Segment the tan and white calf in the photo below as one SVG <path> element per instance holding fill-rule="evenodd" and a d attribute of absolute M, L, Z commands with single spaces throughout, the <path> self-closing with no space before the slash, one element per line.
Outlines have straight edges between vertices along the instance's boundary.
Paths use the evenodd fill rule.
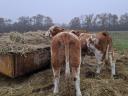
<path fill-rule="evenodd" d="M 83 96 L 81 95 L 80 86 L 80 72 L 81 56 L 81 47 L 79 38 L 77 36 L 70 32 L 56 31 L 51 31 L 54 30 L 54 27 L 51 27 L 48 32 L 50 33 L 46 33 L 46 35 L 51 34 L 52 38 L 51 45 L 51 62 L 53 71 L 54 79 L 54 91 L 53 91 L 55 94 L 59 92 L 59 85 L 60 71 L 63 64 L 66 64 L 65 71 L 65 75 L 67 79 L 70 75 L 70 70 L 71 68 L 71 72 L 75 82 L 76 96 Z"/>
<path fill-rule="evenodd" d="M 84 61 L 86 57 L 85 56 L 86 55 L 88 55 L 88 53 L 93 53 L 95 55 L 97 63 L 97 69 L 96 73 L 98 73 L 99 75 L 102 66 L 103 66 L 104 63 L 110 64 L 111 66 L 111 76 L 113 77 L 114 74 L 115 76 L 115 62 L 114 53 L 112 45 L 112 39 L 110 35 L 108 33 L 104 32 L 100 32 L 96 33 L 81 33 L 79 36 L 80 41 L 81 43 L 82 55 L 84 55 L 84 58 L 82 61 Z"/>
<path fill-rule="evenodd" d="M 77 31 L 72 31 L 72 33 L 73 33 L 79 37 L 81 44 L 81 48 L 82 52 L 81 50 L 82 54 L 81 52 L 82 57 L 82 61 L 83 65 L 85 62 L 84 62 L 86 58 L 86 55 L 95 55 L 97 63 L 96 66 L 97 64 L 97 68 L 96 72 L 99 73 L 100 73 L 101 67 L 102 67 L 104 63 L 110 64 L 111 66 L 111 76 L 113 77 L 114 74 L 115 76 L 115 62 L 116 62 L 114 57 L 114 53 L 112 45 L 112 39 L 108 33 L 106 32 L 90 33 L 81 33 Z"/>

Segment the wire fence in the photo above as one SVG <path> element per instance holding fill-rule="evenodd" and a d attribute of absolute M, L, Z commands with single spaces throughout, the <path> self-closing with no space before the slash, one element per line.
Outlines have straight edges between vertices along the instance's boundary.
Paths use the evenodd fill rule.
<path fill-rule="evenodd" d="M 125 51 L 126 53 L 126 49 L 128 52 L 128 31 L 109 31 L 109 34 L 112 36 L 113 42 L 114 49 L 115 47 L 118 51 L 123 52 Z"/>

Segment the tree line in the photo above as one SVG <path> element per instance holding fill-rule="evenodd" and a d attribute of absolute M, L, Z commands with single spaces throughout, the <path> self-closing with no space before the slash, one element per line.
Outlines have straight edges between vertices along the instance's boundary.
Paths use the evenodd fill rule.
<path fill-rule="evenodd" d="M 17 19 L 18 20 L 14 22 L 13 23 L 11 19 L 0 18 L 0 32 L 8 32 L 13 31 L 24 32 L 33 31 L 42 30 L 46 30 L 51 26 L 54 24 L 52 19 L 50 17 L 39 14 L 38 15 L 30 17 L 28 16 L 22 16 Z"/>
<path fill-rule="evenodd" d="M 125 13 L 119 16 L 115 14 L 107 13 L 102 13 L 100 14 L 95 15 L 93 14 L 83 15 L 79 17 L 76 17 L 72 18 L 68 24 L 63 24 L 59 25 L 61 26 L 68 29 L 76 29 L 80 30 L 97 31 L 101 31 L 105 30 L 110 31 L 124 31 L 128 30 L 128 13 Z M 13 23 L 11 19 L 1 18 L 0 19 L 0 32 L 8 32 L 13 31 L 24 32 L 31 31 L 44 30 L 48 30 L 49 27 L 53 25 L 54 25 L 54 23 L 51 17 L 46 16 L 39 14 L 38 15 L 30 17 L 28 16 L 22 16 L 20 17 L 14 22 Z"/>
<path fill-rule="evenodd" d="M 70 28 L 75 29 L 85 29 L 91 31 L 98 31 L 102 30 L 113 31 L 124 31 L 128 30 L 128 13 L 122 14 L 121 16 L 115 15 L 117 14 L 105 13 L 101 13 L 103 14 L 92 15 L 94 14 L 85 15 L 78 17 L 74 17 L 69 23 Z"/>

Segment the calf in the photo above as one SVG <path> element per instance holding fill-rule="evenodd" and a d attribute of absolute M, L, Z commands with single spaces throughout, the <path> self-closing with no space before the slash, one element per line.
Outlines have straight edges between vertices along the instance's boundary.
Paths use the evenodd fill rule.
<path fill-rule="evenodd" d="M 86 59 L 85 55 L 87 55 L 91 53 L 95 55 L 97 63 L 97 68 L 96 73 L 98 73 L 99 75 L 102 66 L 103 66 L 104 63 L 110 64 L 111 66 L 111 76 L 113 77 L 114 74 L 115 76 L 115 67 L 114 52 L 112 46 L 112 39 L 109 35 L 108 33 L 104 32 L 99 32 L 97 33 L 81 33 L 79 36 L 80 41 L 81 43 L 82 55 L 83 56 L 84 54 L 84 58 L 82 57 L 82 61 L 84 61 L 81 63 L 84 63 L 85 57 Z"/>
<path fill-rule="evenodd" d="M 79 39 L 77 36 L 70 32 L 66 32 L 58 31 L 59 30 L 55 31 L 51 31 L 54 30 L 54 27 L 51 27 L 48 32 L 50 32 L 45 34 L 48 34 L 46 35 L 51 34 L 52 38 L 51 47 L 51 62 L 53 71 L 54 79 L 54 91 L 53 91 L 55 94 L 59 92 L 59 82 L 61 66 L 66 63 L 66 66 L 65 73 L 67 79 L 70 75 L 70 67 L 71 69 L 72 75 L 75 81 L 76 96 L 83 96 L 81 95 L 80 86 L 80 72 L 81 56 L 81 47 Z"/>
<path fill-rule="evenodd" d="M 51 26 L 47 32 L 46 31 L 45 36 L 53 37 L 57 34 L 64 31 L 65 30 L 61 27 L 55 26 Z"/>
<path fill-rule="evenodd" d="M 93 52 L 96 58 L 97 64 L 97 68 L 96 72 L 99 73 L 100 73 L 101 67 L 102 67 L 104 62 L 111 65 L 111 76 L 113 77 L 114 74 L 115 76 L 115 67 L 114 52 L 112 46 L 112 39 L 109 35 L 108 33 L 104 32 L 100 32 L 95 34 L 93 34 L 85 33 L 80 35 L 79 37 L 81 42 L 82 50 L 83 52 L 84 50 L 87 54 L 89 52 L 87 51 L 92 52 Z"/>

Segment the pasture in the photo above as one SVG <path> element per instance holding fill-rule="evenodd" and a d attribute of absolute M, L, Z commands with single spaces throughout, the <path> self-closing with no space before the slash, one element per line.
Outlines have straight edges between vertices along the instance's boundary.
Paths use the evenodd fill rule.
<path fill-rule="evenodd" d="M 81 87 L 82 95 L 85 96 L 128 96 L 128 32 L 112 32 L 114 31 L 108 33 L 112 34 L 111 35 L 113 39 L 113 43 L 115 50 L 116 53 L 115 54 L 117 58 L 116 67 L 116 75 L 114 80 L 110 78 L 110 68 L 107 66 L 106 66 L 101 70 L 102 72 L 103 73 L 98 76 L 95 74 L 96 68 L 96 66 L 91 66 L 87 64 L 92 63 L 96 63 L 95 58 L 96 57 L 93 57 L 87 56 L 85 64 L 81 65 L 81 77 L 80 75 L 81 81 Z M 53 75 L 51 67 L 50 70 L 48 67 L 48 69 L 37 72 L 23 76 L 13 79 L 12 79 L 0 74 L 0 96 L 53 96 Z M 64 79 L 63 71 L 62 69 L 61 76 L 61 83 L 59 96 L 74 96 L 75 91 L 72 82 L 70 85 L 69 82 L 65 82 L 63 81 Z M 31 38 L 33 38 L 37 35 L 34 35 L 39 33 L 35 32 L 34 32 L 30 34 Z M 39 37 L 35 39 L 39 42 L 39 46 L 43 46 L 44 40 L 43 43 L 42 43 L 38 41 Z M 33 41 L 31 44 L 32 47 L 32 44 L 36 47 L 37 42 L 33 44 Z M 28 43 L 30 43 L 31 40 L 29 38 L 29 42 L 26 43 L 28 46 Z M 47 42 L 47 41 L 48 40 L 44 41 Z M 69 88 L 70 86 L 70 90 Z"/>
<path fill-rule="evenodd" d="M 113 44 L 114 48 L 116 48 L 119 52 L 123 53 L 126 52 L 127 48 L 128 50 L 128 31 L 109 31 L 109 35 L 110 33 L 113 39 Z"/>

